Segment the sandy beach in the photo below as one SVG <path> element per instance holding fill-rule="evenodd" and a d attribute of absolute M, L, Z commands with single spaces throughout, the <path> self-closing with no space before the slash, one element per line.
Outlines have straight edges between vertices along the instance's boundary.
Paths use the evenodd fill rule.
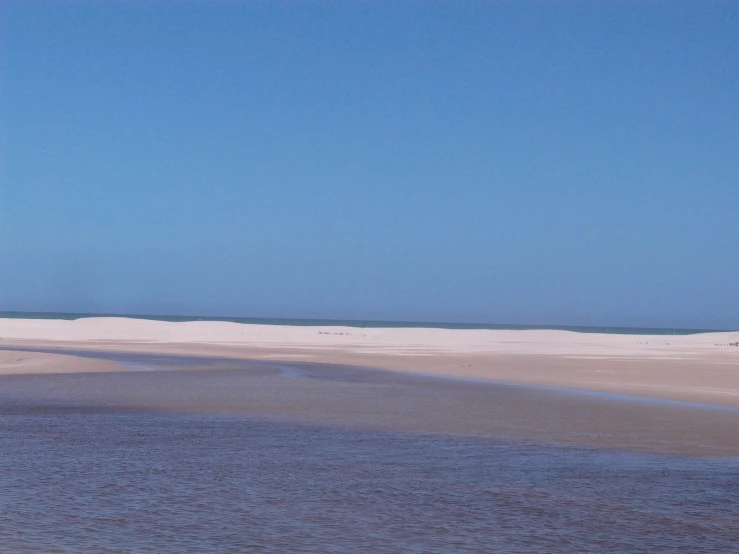
<path fill-rule="evenodd" d="M 121 367 L 107 361 L 81 358 L 77 356 L 32 352 L 5 350 L 0 350 L 0 374 L 46 374 L 92 372 L 119 371 Z"/>
<path fill-rule="evenodd" d="M 168 322 L 123 318 L 87 318 L 78 320 L 0 319 L 0 346 L 4 348 L 79 349 L 224 357 L 239 359 L 297 361 L 367 367 L 404 372 L 501 382 L 562 387 L 725 406 L 739 407 L 739 332 L 705 333 L 690 335 L 620 335 L 547 330 L 463 330 L 412 328 L 304 327 L 241 324 L 225 322 Z M 112 365 L 67 357 L 56 360 L 48 354 L 23 353 L 23 364 L 5 352 L 0 359 L 0 373 L 70 372 L 101 371 L 119 369 Z"/>
<path fill-rule="evenodd" d="M 101 412 L 238 414 L 260 420 L 345 428 L 481 435 L 497 439 L 586 445 L 596 447 L 739 457 L 739 348 L 733 345 L 739 333 L 712 333 L 677 336 L 614 335 L 542 330 L 522 331 L 269 326 L 214 322 L 173 323 L 121 318 L 94 318 L 75 320 L 0 320 L 0 412 L 10 414 Z"/>

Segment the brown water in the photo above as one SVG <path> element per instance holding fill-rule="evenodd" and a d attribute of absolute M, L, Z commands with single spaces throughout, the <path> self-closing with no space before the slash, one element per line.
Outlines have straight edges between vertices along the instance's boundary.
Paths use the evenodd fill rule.
<path fill-rule="evenodd" d="M 739 552 L 739 458 L 726 455 L 731 442 L 703 445 L 687 431 L 678 444 L 666 423 L 680 414 L 695 426 L 733 423 L 731 412 L 533 390 L 442 381 L 343 368 L 272 364 L 236 367 L 223 360 L 190 360 L 190 369 L 182 370 L 182 360 L 160 358 L 117 359 L 139 369 L 157 365 L 175 370 L 76 375 L 7 376 L 0 379 L 0 552 L 225 552 L 406 553 Z M 608 427 L 606 423 L 618 413 L 631 415 Z M 644 453 L 645 447 L 662 447 L 663 453 Z"/>

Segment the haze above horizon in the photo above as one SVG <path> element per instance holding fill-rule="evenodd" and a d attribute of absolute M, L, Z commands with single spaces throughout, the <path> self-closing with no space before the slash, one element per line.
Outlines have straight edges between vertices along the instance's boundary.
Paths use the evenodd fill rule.
<path fill-rule="evenodd" d="M 0 10 L 0 311 L 209 314 L 250 317 L 406 321 L 526 322 L 533 325 L 610 326 L 739 329 L 739 71 L 739 6 L 734 2 L 300 2 L 248 3 L 162 2 L 90 3 L 10 0 Z"/>

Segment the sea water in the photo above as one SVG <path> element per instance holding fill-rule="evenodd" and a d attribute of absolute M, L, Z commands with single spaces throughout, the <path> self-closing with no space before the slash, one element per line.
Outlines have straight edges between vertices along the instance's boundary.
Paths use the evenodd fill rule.
<path fill-rule="evenodd" d="M 624 334 L 637 335 L 685 335 L 721 331 L 713 329 L 659 328 L 643 327 L 603 326 L 572 326 L 532 325 L 497 323 L 485 323 L 393 321 L 337 319 L 254 318 L 244 317 L 167 315 L 78 313 L 56 312 L 38 312 L 0 311 L 0 318 L 21 319 L 50 319 L 73 320 L 92 317 L 123 317 L 172 322 L 209 321 L 221 321 L 250 324 L 289 326 L 340 326 L 362 328 L 420 328 L 465 329 L 518 330 L 552 329 L 588 333 Z"/>

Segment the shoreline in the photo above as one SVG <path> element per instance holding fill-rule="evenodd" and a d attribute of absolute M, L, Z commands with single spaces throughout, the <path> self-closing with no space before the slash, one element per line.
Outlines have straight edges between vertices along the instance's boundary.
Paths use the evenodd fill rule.
<path fill-rule="evenodd" d="M 121 353 L 92 350 L 79 353 L 79 360 L 119 364 L 139 369 L 120 367 L 115 371 L 0 376 L 0 418 L 17 415 L 132 414 L 213 415 L 244 417 L 249 420 L 342 429 L 428 433 L 508 441 L 635 452 L 739 458 L 739 443 L 735 431 L 739 423 L 739 409 L 571 389 L 483 381 L 317 363 L 246 360 L 213 357 L 205 358 L 178 355 Z M 64 355 L 74 358 L 74 350 Z"/>
<path fill-rule="evenodd" d="M 625 450 L 739 457 L 739 348 L 728 346 L 739 333 L 674 338 L 628 335 L 586 335 L 554 331 L 472 331 L 383 329 L 374 334 L 345 328 L 282 328 L 234 324 L 149 322 L 105 319 L 78 322 L 22 321 L 14 326 L 0 323 L 0 414 L 114 411 L 219 414 L 238 414 L 256 419 L 364 429 L 434 432 L 540 442 L 552 442 Z"/>
<path fill-rule="evenodd" d="M 179 349 L 121 348 L 100 350 L 89 344 L 77 344 L 75 349 L 46 344 L 33 346 L 0 346 L 0 377 L 7 375 L 30 375 L 67 373 L 146 371 L 171 371 L 170 366 L 179 369 L 192 364 L 194 371 L 205 367 L 234 364 L 276 366 L 289 365 L 291 369 L 281 368 L 282 373 L 295 372 L 302 366 L 315 366 L 324 367 L 331 371 L 348 369 L 363 372 L 380 372 L 413 378 L 425 378 L 438 380 L 442 382 L 487 385 L 502 387 L 521 387 L 535 391 L 580 395 L 626 403 L 632 402 L 686 408 L 720 410 L 739 413 L 739 407 L 733 404 L 700 402 L 645 394 L 635 394 L 627 392 L 568 386 L 564 384 L 545 384 L 517 381 L 508 381 L 399 369 L 387 369 L 383 367 L 351 364 L 341 364 L 327 361 L 274 359 L 273 357 L 249 358 L 230 357 L 219 355 L 184 354 Z M 10 367 L 3 367 L 3 363 L 15 354 L 20 354 L 24 362 L 31 362 L 15 371 Z M 141 355 L 159 363 L 153 364 L 126 357 Z M 61 363 L 60 369 L 56 370 L 46 366 Z M 44 370 L 36 371 L 38 366 L 43 366 Z M 41 359 L 34 364 L 37 354 Z M 732 395 L 732 391 L 722 391 Z"/>
<path fill-rule="evenodd" d="M 516 323 L 492 323 L 476 322 L 376 320 L 332 319 L 265 317 L 245 317 L 150 314 L 101 313 L 0 311 L 0 319 L 53 320 L 74 321 L 83 319 L 104 318 L 128 319 L 174 323 L 179 322 L 211 322 L 294 327 L 344 327 L 354 329 L 374 329 L 393 328 L 416 329 L 473 330 L 556 330 L 586 333 L 666 336 L 684 336 L 698 334 L 732 332 L 739 331 L 738 329 L 646 327 L 595 325 L 535 325 Z"/>
<path fill-rule="evenodd" d="M 167 322 L 118 318 L 89 318 L 78 320 L 44 320 L 0 319 L 0 347 L 6 351 L 14 347 L 47 350 L 91 350 L 205 356 L 260 361 L 307 362 L 379 369 L 389 371 L 496 382 L 565 388 L 739 408 L 739 347 L 731 345 L 739 340 L 739 332 L 711 333 L 675 336 L 655 335 L 619 335 L 547 330 L 467 330 L 390 328 L 378 329 L 331 327 L 298 327 L 240 324 L 225 322 Z M 33 364 L 21 366 L 5 363 L 0 357 L 0 374 L 32 372 Z M 79 371 L 111 371 L 110 367 L 87 365 L 79 365 Z M 70 360 L 63 359 L 65 370 L 70 370 Z M 46 356 L 65 354 L 60 351 Z M 54 371 L 51 366 L 42 372 Z"/>

